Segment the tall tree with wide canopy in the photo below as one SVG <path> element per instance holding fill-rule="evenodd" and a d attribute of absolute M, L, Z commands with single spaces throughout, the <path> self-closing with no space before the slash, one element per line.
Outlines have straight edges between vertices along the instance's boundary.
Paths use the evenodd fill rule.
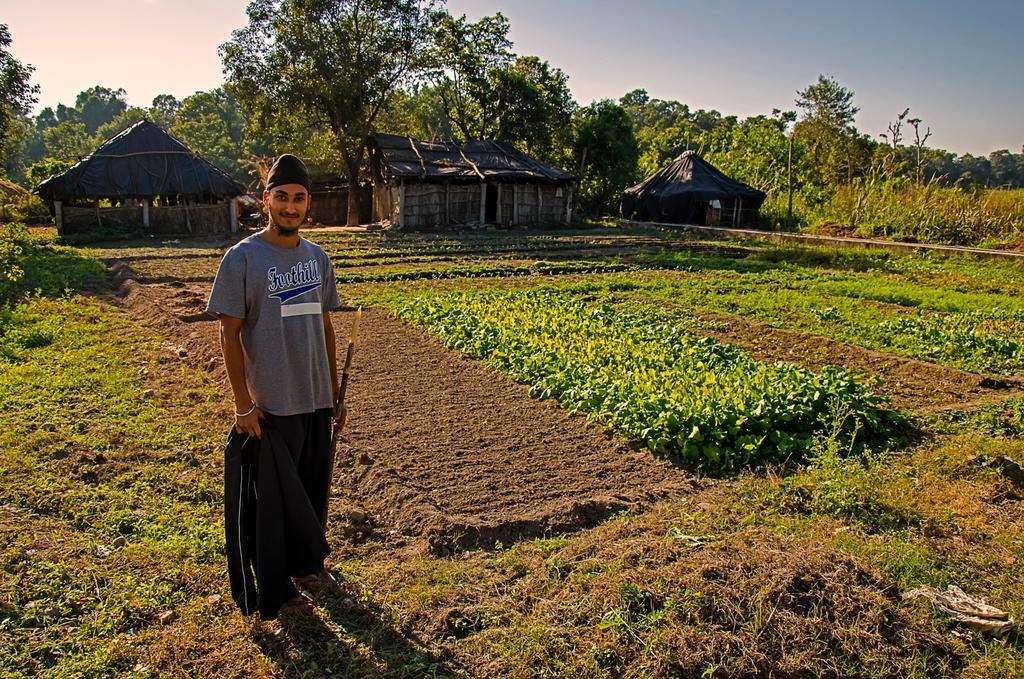
<path fill-rule="evenodd" d="M 200 155 L 219 168 L 228 172 L 239 179 L 245 179 L 247 174 L 246 115 L 235 99 L 221 87 L 210 91 L 197 92 L 181 101 L 173 124 L 170 129 L 171 133 Z"/>
<path fill-rule="evenodd" d="M 182 106 L 182 102 L 177 99 L 174 95 L 168 94 L 159 94 L 154 97 L 152 104 L 149 110 L 149 116 L 153 122 L 164 129 L 169 129 L 174 123 L 176 117 Z"/>
<path fill-rule="evenodd" d="M 248 7 L 248 24 L 232 33 L 232 39 L 220 47 L 229 90 L 269 129 L 279 118 L 303 118 L 310 125 L 328 130 L 345 169 L 350 189 L 348 224 L 358 224 L 356 195 L 367 136 L 373 131 L 376 120 L 397 88 L 416 74 L 423 65 L 437 13 L 433 0 L 253 0 Z"/>
<path fill-rule="evenodd" d="M 559 164 L 568 162 L 571 149 L 572 117 L 577 107 L 568 88 L 568 78 L 564 72 L 535 56 L 519 56 L 509 67 L 496 70 L 492 76 L 494 98 L 497 104 L 496 139 L 509 142 L 531 154 Z"/>

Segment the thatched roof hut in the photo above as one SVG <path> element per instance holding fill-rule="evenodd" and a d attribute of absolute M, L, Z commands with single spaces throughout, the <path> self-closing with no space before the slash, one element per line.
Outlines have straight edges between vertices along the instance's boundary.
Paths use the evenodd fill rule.
<path fill-rule="evenodd" d="M 147 120 L 138 120 L 112 137 L 65 172 L 49 177 L 33 190 L 53 206 L 58 228 L 110 224 L 141 223 L 160 233 L 191 232 L 212 232 L 238 228 L 233 198 L 246 194 L 246 188 L 223 171 L 201 157 L 172 135 Z M 100 207 L 100 201 L 107 201 L 120 207 Z"/>
<path fill-rule="evenodd" d="M 426 228 L 490 224 L 507 226 L 522 224 L 567 223 L 571 217 L 573 175 L 518 150 L 506 142 L 476 141 L 460 145 L 454 142 L 427 142 L 403 136 L 378 134 L 369 139 L 371 173 L 374 189 L 374 217 L 379 220 L 386 220 L 401 228 Z"/>
<path fill-rule="evenodd" d="M 703 225 L 726 224 L 737 226 L 749 221 L 756 221 L 757 212 L 767 195 L 724 174 L 693 151 L 686 151 L 665 167 L 638 184 L 625 190 L 621 202 L 621 213 L 624 218 L 645 221 Z"/>

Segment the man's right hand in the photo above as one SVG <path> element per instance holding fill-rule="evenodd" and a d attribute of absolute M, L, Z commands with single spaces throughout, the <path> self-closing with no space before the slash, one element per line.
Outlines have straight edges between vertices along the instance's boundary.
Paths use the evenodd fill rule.
<path fill-rule="evenodd" d="M 263 418 L 263 413 L 261 409 L 257 407 L 249 414 L 242 416 L 236 415 L 235 423 L 235 427 L 238 432 L 259 438 L 261 437 L 261 430 L 259 421 Z"/>

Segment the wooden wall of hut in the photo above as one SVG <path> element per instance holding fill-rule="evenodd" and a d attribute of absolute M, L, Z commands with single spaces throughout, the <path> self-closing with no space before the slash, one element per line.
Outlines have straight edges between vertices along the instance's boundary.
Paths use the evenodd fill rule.
<path fill-rule="evenodd" d="M 460 184 L 452 183 L 446 185 L 448 194 L 447 201 L 448 206 L 447 219 L 440 223 L 457 226 L 479 225 L 481 223 L 480 214 L 481 199 L 482 193 L 480 183 Z M 409 206 L 412 207 L 412 199 Z"/>
<path fill-rule="evenodd" d="M 479 182 L 463 183 L 408 183 L 403 186 L 375 184 L 373 196 L 374 218 L 411 230 L 432 229 L 450 227 L 457 228 L 487 224 L 504 226 L 554 224 L 561 224 L 565 222 L 570 191 L 568 186 L 545 184 L 511 183 L 487 183 L 486 188 L 486 203 L 481 211 L 482 190 Z"/>
<path fill-rule="evenodd" d="M 382 183 L 374 183 L 372 193 L 373 212 L 372 213 L 372 221 L 382 222 L 383 221 L 397 223 L 398 206 L 399 196 L 399 190 L 397 186 L 380 182 Z"/>
<path fill-rule="evenodd" d="M 742 200 L 738 198 L 717 201 L 721 207 L 714 207 L 714 201 L 708 204 L 705 217 L 701 225 L 727 227 L 734 227 L 757 226 L 760 211 L 744 205 Z"/>
<path fill-rule="evenodd" d="M 154 206 L 149 208 L 149 232 L 157 235 L 210 234 L 229 232 L 231 228 L 231 217 L 230 202 L 215 204 L 181 205 L 164 207 Z M 142 206 L 104 208 L 73 206 L 63 206 L 62 211 L 64 233 L 73 233 L 119 226 L 143 226 L 144 219 Z"/>
<path fill-rule="evenodd" d="M 142 206 L 104 208 L 77 206 L 64 206 L 62 211 L 65 233 L 71 233 L 77 230 L 93 230 L 107 226 L 133 226 L 143 224 L 143 210 Z"/>
<path fill-rule="evenodd" d="M 155 234 L 163 235 L 180 234 L 209 234 L 229 232 L 231 227 L 230 203 L 182 206 L 150 208 L 150 230 Z"/>
<path fill-rule="evenodd" d="M 349 192 L 347 187 L 335 187 L 327 189 L 314 189 L 311 193 L 310 215 L 314 222 L 325 225 L 345 225 L 347 221 L 348 198 Z M 374 188 L 368 185 L 360 186 L 357 195 L 359 219 L 361 224 L 367 224 L 373 221 L 374 199 Z"/>

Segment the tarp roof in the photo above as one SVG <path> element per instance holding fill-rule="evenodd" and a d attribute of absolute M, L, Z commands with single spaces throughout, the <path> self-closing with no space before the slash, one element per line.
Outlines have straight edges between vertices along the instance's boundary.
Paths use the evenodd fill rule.
<path fill-rule="evenodd" d="M 623 194 L 621 209 L 623 218 L 684 223 L 693 218 L 697 204 L 717 200 L 742 198 L 745 206 L 757 210 L 766 198 L 766 194 L 743 183 L 730 178 L 692 151 L 686 151 L 667 166 L 639 183 L 626 189 Z"/>
<path fill-rule="evenodd" d="M 505 142 L 489 141 L 475 141 L 460 145 L 452 141 L 427 142 L 403 136 L 383 134 L 371 135 L 369 147 L 372 162 L 376 163 L 381 173 L 396 178 L 425 180 L 456 179 L 489 179 L 528 180 L 550 182 L 567 182 L 575 179 L 573 175 L 524 153 Z"/>
<path fill-rule="evenodd" d="M 139 120 L 104 142 L 98 149 L 61 174 L 49 177 L 35 188 L 36 193 L 49 200 L 64 200 L 74 198 L 149 198 L 157 196 L 181 196 L 193 199 L 206 199 L 232 197 L 246 194 L 246 188 L 218 168 L 199 156 L 170 134 L 147 120 Z"/>

